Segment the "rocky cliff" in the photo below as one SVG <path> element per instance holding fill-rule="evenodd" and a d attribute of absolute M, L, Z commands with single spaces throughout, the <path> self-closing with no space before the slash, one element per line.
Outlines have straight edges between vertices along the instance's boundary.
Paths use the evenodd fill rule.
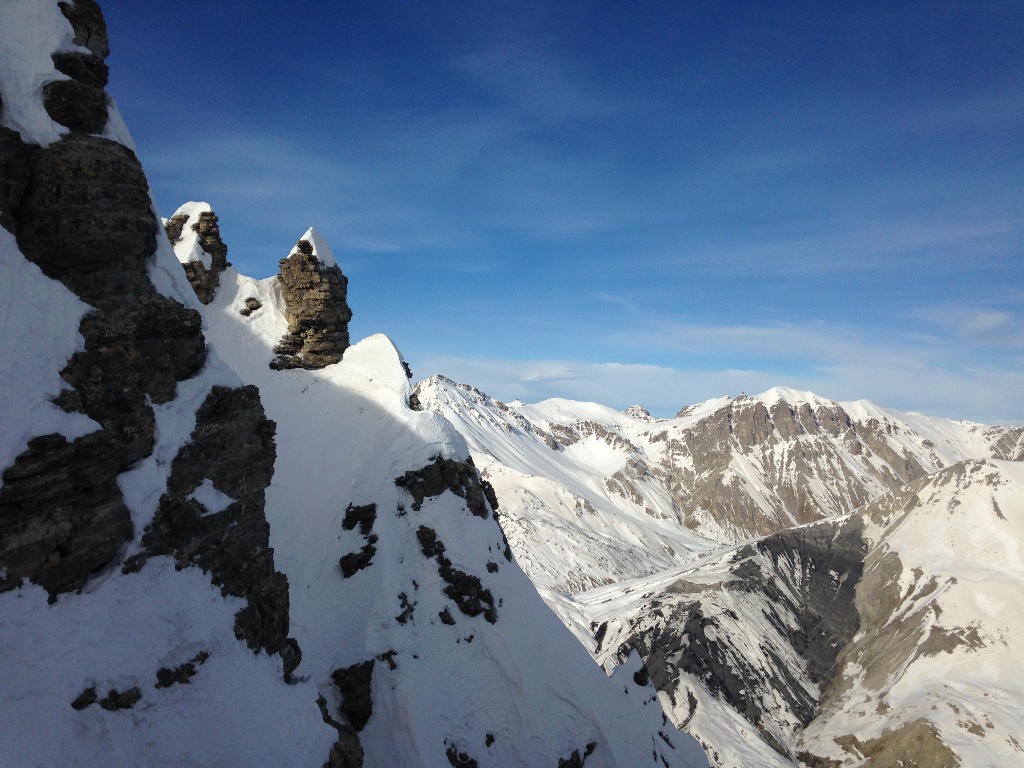
<path fill-rule="evenodd" d="M 167 267 L 168 256 L 144 173 L 106 93 L 108 41 L 101 12 L 93 0 L 62 3 L 20 1 L 3 4 L 0 31 L 23 36 L 26 52 L 0 62 L 0 149 L 3 270 L 24 280 L 4 287 L 7 332 L 18 335 L 3 370 L 4 411 L 31 413 L 7 420 L 0 504 L 0 588 L 18 601 L 5 607 L 5 679 L 21 692 L 5 702 L 5 753 L 20 765 L 79 762 L 83 750 L 118 751 L 116 734 L 130 721 L 108 720 L 143 705 L 151 714 L 136 718 L 138 762 L 162 762 L 170 743 L 165 723 L 180 711 L 160 690 L 228 670 L 251 676 L 255 692 L 281 704 L 276 721 L 300 727 L 317 747 L 300 749 L 327 757 L 330 729 L 321 723 L 311 695 L 302 713 L 283 680 L 299 661 L 298 646 L 289 638 L 288 580 L 275 567 L 263 505 L 275 461 L 274 424 L 266 419 L 257 389 L 243 385 L 208 354 L 200 314 Z M 106 647 L 83 639 L 104 625 L 117 633 L 117 609 L 138 616 L 144 627 L 109 636 Z M 167 625 L 154 617 L 162 608 L 125 597 L 140 590 L 194 617 Z M 42 373 L 38 388 L 49 403 L 15 403 L 16 377 Z M 84 729 L 106 734 L 79 743 L 38 739 Z M 42 308 L 51 327 L 33 328 L 18 306 Z M 63 661 L 46 669 L 35 664 L 28 641 Z M 36 609 L 34 584 L 44 589 L 51 609 Z M 49 330 L 62 340 L 63 354 L 44 343 Z M 225 638 L 213 616 L 234 615 Z M 254 652 L 274 654 L 275 661 L 261 671 Z M 151 561 L 162 554 L 174 559 L 176 571 Z M 248 658 L 232 646 L 237 636 L 249 646 Z M 49 279 L 64 287 L 31 294 Z M 280 751 L 260 736 L 258 752 Z M 50 726 L 30 725 L 45 710 Z M 76 623 L 61 626 L 69 613 L 80 614 Z M 201 718 L 210 704 L 209 696 L 195 711 Z M 200 577 L 176 576 L 191 567 Z M 224 706 L 227 689 L 214 695 Z"/>

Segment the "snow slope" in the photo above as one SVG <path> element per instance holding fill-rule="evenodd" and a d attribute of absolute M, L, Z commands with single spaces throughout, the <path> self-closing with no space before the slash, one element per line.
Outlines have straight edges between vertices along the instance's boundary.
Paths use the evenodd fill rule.
<path fill-rule="evenodd" d="M 28 584 L 0 593 L 0 760 L 4 766 L 103 765 L 110 766 L 219 764 L 241 766 L 320 765 L 337 735 L 316 716 L 315 690 L 310 683 L 285 684 L 279 657 L 253 653 L 235 637 L 233 626 L 242 601 L 224 596 L 199 569 L 176 571 L 168 558 L 153 558 L 139 573 L 123 574 L 117 565 L 94 575 L 80 594 L 61 594 L 50 601 L 44 589 Z M 78 325 L 89 307 L 23 256 L 12 233 L 0 228 L 0 333 L 4 354 L 0 369 L 0 468 L 7 469 L 32 437 L 57 432 L 70 440 L 99 428 L 84 415 L 63 413 L 50 402 L 66 386 L 58 375 L 71 355 L 83 347 Z M 43 109 L 40 96 L 44 83 L 66 77 L 54 69 L 51 52 L 76 50 L 71 27 L 54 1 L 6 0 L 0 4 L 0 89 L 3 125 L 19 132 L 25 142 L 46 146 L 66 133 Z M 134 552 L 164 490 L 172 461 L 194 427 L 196 410 L 214 385 L 237 386 L 241 381 L 211 355 L 201 373 L 179 385 L 176 398 L 156 407 L 157 443 L 151 455 L 117 477 L 136 532 L 124 555 Z M 162 240 L 149 266 L 157 289 L 189 306 L 198 304 L 168 244 Z M 208 654 L 189 684 L 158 687 L 158 670 L 184 664 L 201 652 Z M 104 137 L 133 146 L 112 102 Z M 107 703 L 75 709 L 71 704 L 91 687 Z M 137 699 L 130 708 L 119 708 L 110 692 Z"/>
<path fill-rule="evenodd" d="M 410 387 L 400 354 L 387 337 L 375 335 L 348 348 L 341 363 L 319 370 L 271 371 L 272 347 L 288 328 L 276 279 L 252 280 L 229 268 L 214 301 L 203 310 L 208 343 L 244 381 L 259 385 L 268 416 L 277 422 L 278 462 L 266 502 L 277 566 L 289 577 L 293 632 L 304 652 L 297 674 L 310 679 L 329 701 L 339 703 L 331 673 L 373 659 L 372 714 L 360 735 L 368 766 L 437 766 L 445 763 L 451 750 L 492 766 L 556 764 L 595 743 L 587 766 L 700 765 L 707 761 L 695 741 L 666 725 L 652 689 L 632 681 L 638 660 L 609 679 L 545 604 L 525 574 L 504 556 L 505 543 L 495 519 L 472 515 L 465 500 L 450 491 L 425 499 L 419 509 L 396 479 L 441 459 L 465 460 L 469 447 L 449 422 L 436 414 L 409 409 Z M 425 555 L 422 529 L 433 531 L 454 567 L 477 578 L 493 597 L 496 619 L 465 615 L 449 595 L 436 558 Z M 375 504 L 372 532 L 344 528 L 348 508 Z M 370 546 L 374 549 L 370 565 L 345 578 L 338 560 Z M 249 298 L 258 299 L 261 308 L 243 316 Z"/>
<path fill-rule="evenodd" d="M 399 353 L 386 337 L 374 336 L 349 349 L 344 362 L 321 371 L 270 372 L 271 347 L 286 327 L 274 281 L 251 282 L 231 271 L 215 305 L 202 308 L 209 351 L 201 371 L 177 383 L 173 396 L 154 406 L 155 447 L 116 478 L 135 533 L 110 563 L 89 575 L 79 593 L 50 594 L 29 583 L 13 584 L 0 573 L 0 764 L 7 766 L 321 766 L 346 728 L 360 730 L 366 766 L 512 765 L 691 766 L 708 764 L 699 745 L 667 724 L 651 686 L 639 683 L 637 658 L 609 679 L 545 605 L 528 579 L 506 553 L 506 543 L 487 503 L 474 510 L 450 489 L 417 500 L 395 482 L 419 469 L 460 469 L 461 494 L 480 488 L 464 442 L 445 419 L 408 409 L 409 387 Z M 266 409 L 277 421 L 277 478 L 267 493 L 267 514 L 277 567 L 289 576 L 292 630 L 306 655 L 295 675 L 285 675 L 281 656 L 252 651 L 236 634 L 242 600 L 228 596 L 187 559 L 150 556 L 125 573 L 123 560 L 146 551 L 143 535 L 155 518 L 173 466 L 197 425 L 197 411 L 215 386 L 237 387 L 244 382 L 260 382 Z M 0 231 L 0 305 L 4 305 L 4 362 L 0 368 L 0 403 L 4 413 L 0 457 L 5 470 L 33 436 L 56 432 L 72 439 L 97 428 L 88 418 L 59 412 L 49 401 L 63 388 L 59 372 L 83 343 L 77 328 L 88 307 L 26 260 L 9 231 Z M 73 29 L 53 0 L 5 0 L 0 5 L 0 89 L 3 125 L 38 146 L 57 141 L 67 132 L 48 118 L 40 102 L 43 85 L 66 77 L 53 69 L 52 52 L 85 52 L 73 43 Z M 146 270 L 158 292 L 201 310 L 169 241 L 159 236 Z M 188 494 L 215 520 L 231 499 L 206 479 Z M 132 146 L 113 105 L 103 137 Z M 234 301 L 242 294 L 262 297 L 263 307 L 243 320 Z M 341 561 L 369 550 L 369 560 L 349 574 Z M 321 237 L 308 233 L 322 263 L 334 259 Z M 210 262 L 187 241 L 182 259 Z M 350 522 L 350 515 L 372 505 L 376 514 Z"/>

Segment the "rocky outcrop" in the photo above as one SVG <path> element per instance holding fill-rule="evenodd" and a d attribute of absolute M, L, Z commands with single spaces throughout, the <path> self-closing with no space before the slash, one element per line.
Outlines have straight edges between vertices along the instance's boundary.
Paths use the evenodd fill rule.
<path fill-rule="evenodd" d="M 416 471 L 410 471 L 395 480 L 395 484 L 406 489 L 414 498 L 413 509 L 419 509 L 426 498 L 437 496 L 447 490 L 466 500 L 468 510 L 478 517 L 486 519 L 490 516 L 490 509 L 498 510 L 498 502 L 493 488 L 489 482 L 481 479 L 471 458 L 461 461 L 434 456 L 431 463 Z"/>
<path fill-rule="evenodd" d="M 104 60 L 109 54 L 109 48 L 106 27 L 101 11 L 93 0 L 77 0 L 73 3 L 59 3 L 61 11 L 71 23 L 75 33 L 74 42 L 89 49 L 89 53 L 75 52 L 54 53 L 52 57 L 56 70 L 72 79 L 55 80 L 43 86 L 43 104 L 50 118 L 74 132 L 89 134 L 102 133 L 108 120 L 107 99 L 104 89 L 107 83 L 108 71 Z"/>
<path fill-rule="evenodd" d="M 30 440 L 28 447 L 3 474 L 3 485 L 0 491 L 0 590 L 15 588 L 25 577 L 44 587 L 54 597 L 58 592 L 79 589 L 91 573 L 116 559 L 134 529 L 116 481 L 119 465 L 109 459 L 118 453 L 111 434 L 96 431 L 70 443 L 61 435 L 46 435 Z"/>
<path fill-rule="evenodd" d="M 688 527 L 697 528 L 712 520 L 731 541 L 767 535 L 792 525 L 809 523 L 830 515 L 848 513 L 880 493 L 923 476 L 929 471 L 916 456 L 894 448 L 890 436 L 892 427 L 874 420 L 856 421 L 837 403 L 777 402 L 769 406 L 756 398 L 740 396 L 684 430 L 655 432 L 651 441 L 665 440 L 667 451 L 652 471 L 670 493 Z M 755 493 L 733 467 L 738 456 L 752 464 L 763 478 L 765 489 Z M 877 456 L 880 461 L 848 461 L 847 456 Z"/>
<path fill-rule="evenodd" d="M 28 182 L 29 172 L 28 161 L 30 150 L 16 131 L 0 126 L 0 226 L 13 233 L 15 229 L 14 211 L 19 207 Z M 3 112 L 2 93 L 0 95 L 0 116 Z"/>
<path fill-rule="evenodd" d="M 228 249 L 220 234 L 218 218 L 212 210 L 203 210 L 193 215 L 186 213 L 177 213 L 165 222 L 164 229 L 173 247 L 182 240 L 183 229 L 187 226 L 196 233 L 196 241 L 202 252 L 209 257 L 209 266 L 200 259 L 189 259 L 181 262 L 191 285 L 201 303 L 208 304 L 213 300 L 220 282 L 220 276 L 229 265 L 227 258 Z"/>
<path fill-rule="evenodd" d="M 151 206 L 146 179 L 135 154 L 121 144 L 99 137 L 72 135 L 31 154 L 29 183 L 16 216 L 18 243 L 25 256 L 39 265 L 45 274 L 59 280 L 95 309 L 80 324 L 86 348 L 72 357 L 61 376 L 74 388 L 59 404 L 67 410 L 85 412 L 113 435 L 122 455 L 111 458 L 123 469 L 150 453 L 154 438 L 154 419 L 150 403 L 165 403 L 174 398 L 177 381 L 193 376 L 205 361 L 206 352 L 198 313 L 157 292 L 148 278 L 146 262 L 155 249 L 157 225 Z"/>
<path fill-rule="evenodd" d="M 75 31 L 75 41 L 90 51 L 54 54 L 54 66 L 74 80 L 53 81 L 42 95 L 51 116 L 74 131 L 46 147 L 27 147 L 12 131 L 0 130 L 0 204 L 4 226 L 15 233 L 22 254 L 92 307 L 81 321 L 82 348 L 69 359 L 60 375 L 69 386 L 56 401 L 60 409 L 89 415 L 101 428 L 71 442 L 58 435 L 38 435 L 4 472 L 0 497 L 0 589 L 13 589 L 26 577 L 55 595 L 81 588 L 94 571 L 117 566 L 134 534 L 132 521 L 116 477 L 152 453 L 156 438 L 154 406 L 171 402 L 177 395 L 177 383 L 198 373 L 207 359 L 199 313 L 157 292 L 147 272 L 160 233 L 143 171 L 134 153 L 122 144 L 91 134 L 100 129 L 97 105 L 102 103 L 105 124 L 106 32 L 98 6 L 91 0 L 61 4 Z M 195 565 L 208 572 L 224 592 L 247 601 L 236 617 L 235 633 L 251 647 L 282 655 L 286 676 L 299 663 L 298 645 L 287 637 L 289 601 L 287 579 L 275 570 L 263 504 L 275 461 L 274 424 L 266 419 L 255 387 L 214 387 L 198 411 L 192 439 L 173 460 L 165 494 L 142 540 L 143 551 L 125 566 L 129 573 L 157 553 L 174 557 L 179 567 Z M 210 244 L 218 240 L 215 218 L 200 223 L 200 236 L 222 262 L 227 250 Z M 205 508 L 199 487 L 209 487 L 229 500 L 225 509 Z M 79 122 L 92 114 L 95 123 Z"/>
<path fill-rule="evenodd" d="M 275 357 L 271 364 L 273 369 L 287 369 L 296 368 L 319 369 L 340 361 L 344 352 L 350 345 L 348 326 L 352 313 L 347 303 L 347 279 L 336 264 L 327 264 L 319 258 L 310 239 L 301 239 L 290 256 L 281 260 L 278 279 L 285 304 L 285 313 L 289 324 L 287 333 L 275 347 Z"/>
<path fill-rule="evenodd" d="M 683 578 L 670 586 L 651 603 L 651 611 L 637 618 L 618 654 L 623 659 L 635 648 L 639 650 L 655 687 L 666 693 L 677 709 L 692 717 L 699 704 L 685 680 L 697 680 L 711 694 L 739 712 L 773 748 L 786 755 L 797 731 L 812 721 L 819 712 L 820 694 L 836 676 L 839 654 L 850 644 L 861 625 L 855 593 L 862 576 L 867 549 L 860 518 L 786 530 L 740 548 L 729 558 L 728 577 L 712 588 L 705 582 Z M 760 628 L 751 636 L 752 625 Z"/>
<path fill-rule="evenodd" d="M 12 577 L 26 577 L 46 587 L 53 594 L 80 588 L 91 572 L 117 559 L 133 528 L 113 478 L 151 452 L 155 438 L 153 406 L 174 399 L 178 381 L 194 375 L 207 357 L 198 313 L 155 291 L 145 267 L 155 248 L 157 225 L 151 206 L 146 179 L 135 155 L 123 145 L 98 136 L 71 134 L 50 145 L 19 153 L 26 173 L 26 184 L 6 184 L 8 199 L 20 197 L 10 211 L 20 250 L 48 276 L 58 280 L 94 308 L 80 323 L 85 348 L 74 354 L 60 374 L 70 386 L 56 403 L 67 412 L 83 412 L 101 425 L 102 431 L 69 443 L 56 435 L 37 438 L 6 473 L 0 496 L 0 565 Z"/>
<path fill-rule="evenodd" d="M 196 414 L 196 426 L 189 441 L 174 459 L 165 495 L 160 500 L 156 516 L 142 537 L 143 553 L 132 558 L 125 566 L 127 571 L 138 570 L 150 556 L 165 555 L 173 557 L 179 567 L 196 566 L 209 573 L 223 593 L 245 599 L 249 604 L 236 615 L 235 633 L 251 647 L 283 655 L 286 676 L 299 664 L 298 645 L 288 637 L 289 599 L 287 578 L 274 569 L 273 552 L 269 545 L 269 529 L 264 512 L 264 492 L 272 477 L 276 451 L 274 442 L 275 424 L 266 418 L 256 386 L 238 388 L 214 387 Z M 206 481 L 226 497 L 224 510 L 208 509 L 196 492 Z"/>

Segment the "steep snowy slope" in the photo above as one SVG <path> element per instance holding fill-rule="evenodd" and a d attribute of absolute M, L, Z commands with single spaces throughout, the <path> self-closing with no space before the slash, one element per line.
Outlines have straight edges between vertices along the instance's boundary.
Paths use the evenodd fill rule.
<path fill-rule="evenodd" d="M 165 240 L 161 239 L 144 177 L 116 109 L 103 92 L 107 35 L 95 4 L 7 0 L 0 5 L 0 304 L 3 308 L 3 360 L 0 375 L 0 677 L 0 764 L 14 766 L 93 765 L 321 765 L 337 734 L 320 719 L 312 683 L 286 679 L 287 590 L 267 548 L 262 491 L 273 463 L 273 427 L 264 420 L 258 398 L 205 347 L 191 289 Z M 205 523 L 208 540 L 182 533 L 180 540 L 205 566 L 187 569 L 188 556 L 156 557 L 143 532 L 162 511 L 183 512 L 205 475 L 238 496 Z M 206 438 L 246 444 L 242 466 Z M 211 403 L 231 412 L 229 422 L 211 412 Z M 244 588 L 230 570 L 245 563 Z M 218 538 L 223 557 L 208 545 Z"/>
<path fill-rule="evenodd" d="M 588 754 L 587 766 L 701 765 L 706 759 L 696 742 L 666 724 L 652 688 L 635 682 L 636 659 L 609 679 L 548 608 L 512 558 L 462 438 L 445 418 L 409 409 L 410 386 L 402 357 L 385 336 L 370 337 L 347 349 L 341 362 L 316 370 L 271 368 L 277 342 L 288 333 L 287 307 L 277 278 L 254 281 L 228 268 L 204 317 L 208 342 L 244 380 L 259 386 L 269 416 L 277 422 L 278 461 L 267 497 L 267 513 L 277 561 L 291 585 L 292 630 L 304 654 L 296 674 L 310 679 L 325 696 L 330 713 L 342 712 L 358 731 L 367 766 L 437 766 L 464 756 L 482 766 L 551 765 Z M 326 244 L 303 237 L 318 258 Z"/>
<path fill-rule="evenodd" d="M 167 222 L 183 252 L 176 255 L 156 219 L 144 174 L 105 91 L 107 43 L 103 18 L 94 0 L 4 0 L 0 12 L 0 264 L 5 348 L 0 374 L 0 470 L 0 765 L 325 766 L 706 766 L 700 746 L 668 725 L 637 660 L 609 679 L 553 615 L 511 557 L 465 444 L 444 419 L 408 409 L 409 386 L 401 356 L 383 335 L 349 347 L 345 279 L 320 238 L 309 231 L 272 281 L 250 282 L 228 269 L 215 215 L 197 203 Z"/>

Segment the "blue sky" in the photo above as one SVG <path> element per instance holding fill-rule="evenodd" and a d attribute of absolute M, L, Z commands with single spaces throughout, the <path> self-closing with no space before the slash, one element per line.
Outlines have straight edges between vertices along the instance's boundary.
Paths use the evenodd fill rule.
<path fill-rule="evenodd" d="M 1024 5 L 1019 2 L 630 2 L 221 2 L 201 4 L 107 0 L 103 4 L 112 39 L 112 91 L 129 126 L 164 216 L 189 198 L 212 203 L 235 265 L 251 276 L 268 276 L 308 225 L 323 231 L 350 280 L 353 339 L 384 331 L 399 345 L 418 377 L 439 371 L 505 400 L 565 396 L 623 407 L 639 401 L 661 416 L 708 397 L 785 385 L 840 399 L 868 398 L 896 408 L 992 422 L 1024 422 Z"/>

